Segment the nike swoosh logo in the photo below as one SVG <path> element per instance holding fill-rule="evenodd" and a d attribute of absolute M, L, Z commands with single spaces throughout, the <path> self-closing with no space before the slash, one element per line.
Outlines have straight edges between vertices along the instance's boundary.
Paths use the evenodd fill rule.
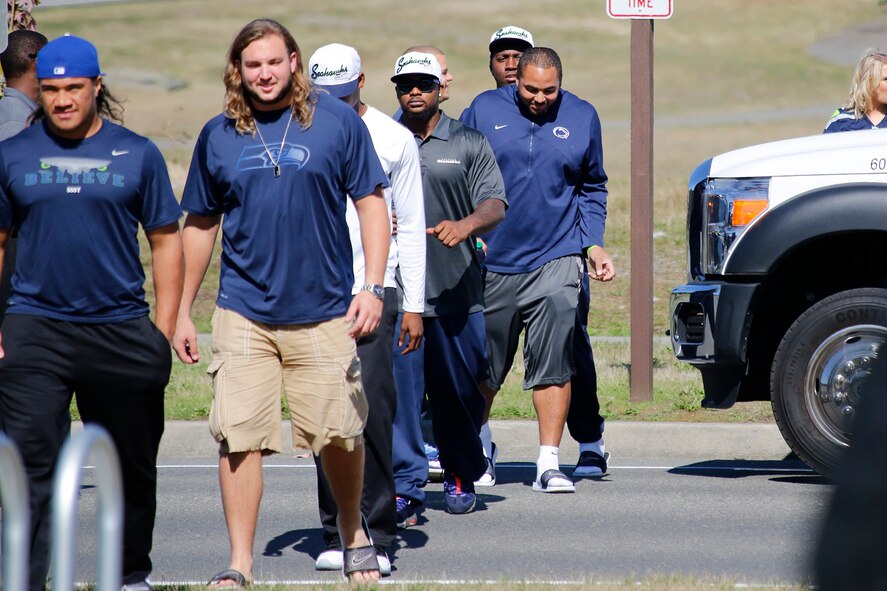
<path fill-rule="evenodd" d="M 351 561 L 350 561 L 352 566 L 357 566 L 361 565 L 371 558 L 373 556 L 369 554 L 365 554 L 362 559 L 358 560 L 355 559 L 355 556 L 351 555 Z"/>
<path fill-rule="evenodd" d="M 124 155 L 129 153 L 129 150 L 120 150 L 112 149 L 111 155 L 114 156 L 119 156 Z"/>
<path fill-rule="evenodd" d="M 499 130 L 503 128 L 507 127 L 507 124 L 503 125 L 495 125 L 494 128 L 495 130 Z"/>

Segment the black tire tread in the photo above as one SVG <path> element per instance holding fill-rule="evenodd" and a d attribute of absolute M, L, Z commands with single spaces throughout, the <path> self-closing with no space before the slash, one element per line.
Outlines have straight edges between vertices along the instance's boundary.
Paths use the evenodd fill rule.
<path fill-rule="evenodd" d="M 778 428 L 789 447 L 800 459 L 822 475 L 832 478 L 836 472 L 843 449 L 832 443 L 824 440 L 820 443 L 822 451 L 812 449 L 805 441 L 812 435 L 815 440 L 817 434 L 814 426 L 793 424 L 789 410 L 783 406 L 791 401 L 781 393 L 782 371 L 789 357 L 797 346 L 804 346 L 803 337 L 806 332 L 815 330 L 823 315 L 828 314 L 830 310 L 844 306 L 870 303 L 887 309 L 887 289 L 875 288 L 858 288 L 836 293 L 813 304 L 796 319 L 785 333 L 775 353 L 771 367 L 770 382 L 771 405 Z"/>

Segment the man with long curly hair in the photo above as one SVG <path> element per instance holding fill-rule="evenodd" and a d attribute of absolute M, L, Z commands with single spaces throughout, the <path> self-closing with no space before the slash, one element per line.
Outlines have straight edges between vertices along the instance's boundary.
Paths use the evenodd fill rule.
<path fill-rule="evenodd" d="M 201 358 L 190 310 L 208 266 L 220 223 L 223 231 L 220 285 L 213 322 L 213 357 L 208 370 L 213 377 L 214 397 L 209 419 L 211 432 L 220 445 L 220 487 L 231 546 L 230 567 L 214 576 L 209 585 L 228 588 L 247 585 L 251 580 L 253 545 L 262 489 L 262 455 L 282 452 L 280 392 L 282 384 L 289 406 L 294 444 L 319 454 L 339 511 L 337 523 L 344 551 L 344 573 L 353 582 L 369 582 L 380 577 L 376 553 L 359 511 L 364 465 L 363 431 L 368 411 L 354 339 L 374 332 L 381 318 L 390 224 L 382 189 L 389 186 L 367 130 L 353 109 L 328 94 L 315 92 L 303 70 L 302 55 L 290 32 L 276 21 L 261 18 L 246 25 L 233 40 L 224 73 L 226 111 L 205 124 L 196 145 L 182 201 L 188 214 L 184 229 L 186 280 L 173 346 L 183 363 L 195 363 Z M 352 253 L 346 217 L 346 200 L 350 194 L 359 218 L 366 263 L 364 287 L 352 298 Z"/>

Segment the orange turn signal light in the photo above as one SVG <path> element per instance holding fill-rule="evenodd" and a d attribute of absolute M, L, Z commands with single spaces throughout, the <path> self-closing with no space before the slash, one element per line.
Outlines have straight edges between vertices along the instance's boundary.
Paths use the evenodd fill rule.
<path fill-rule="evenodd" d="M 743 199 L 737 199 L 733 201 L 733 208 L 731 222 L 732 226 L 743 226 L 747 225 L 760 214 L 768 208 L 768 200 L 764 199 L 747 200 Z"/>

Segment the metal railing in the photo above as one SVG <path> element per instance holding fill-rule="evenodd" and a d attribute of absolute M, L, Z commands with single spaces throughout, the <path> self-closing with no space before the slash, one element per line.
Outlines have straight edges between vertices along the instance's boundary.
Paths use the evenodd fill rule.
<path fill-rule="evenodd" d="M 75 586 L 77 513 L 76 507 L 81 481 L 81 469 L 92 451 L 95 455 L 98 497 L 99 536 L 98 573 L 96 591 L 119 591 L 121 587 L 122 553 L 123 494 L 119 460 L 112 440 L 103 428 L 93 424 L 86 426 L 81 434 L 68 440 L 62 450 L 55 474 L 52 504 L 52 547 L 53 553 L 52 586 L 54 591 L 72 591 Z"/>
<path fill-rule="evenodd" d="M 0 504 L 3 510 L 3 590 L 8 591 L 24 591 L 28 588 L 29 568 L 30 526 L 30 509 L 26 476 L 20 454 L 14 443 L 4 434 L 0 432 Z"/>

